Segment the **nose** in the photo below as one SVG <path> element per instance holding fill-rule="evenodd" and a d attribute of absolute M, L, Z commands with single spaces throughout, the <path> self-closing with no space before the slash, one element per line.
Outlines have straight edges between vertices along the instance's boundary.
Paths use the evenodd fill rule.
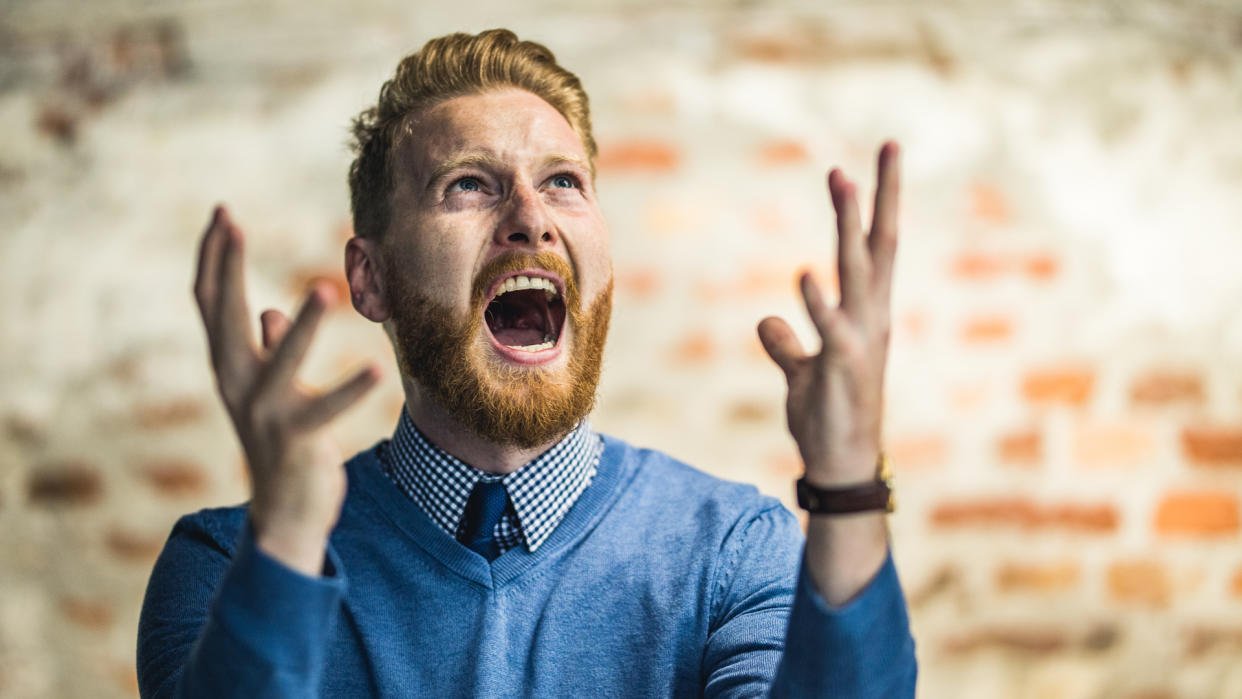
<path fill-rule="evenodd" d="M 540 249 L 554 246 L 557 242 L 558 236 L 545 204 L 537 191 L 529 185 L 523 183 L 515 186 L 506 204 L 507 212 L 494 233 L 494 242 L 501 247 L 530 247 Z"/>

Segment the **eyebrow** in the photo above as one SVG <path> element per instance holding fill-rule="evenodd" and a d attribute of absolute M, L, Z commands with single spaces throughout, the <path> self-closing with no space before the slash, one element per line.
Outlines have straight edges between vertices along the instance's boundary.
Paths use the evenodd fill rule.
<path fill-rule="evenodd" d="M 438 164 L 433 170 L 428 180 L 427 189 L 431 189 L 452 172 L 463 169 L 476 168 L 487 170 L 499 170 L 505 168 L 505 163 L 493 154 L 480 152 L 451 157 Z M 546 157 L 540 164 L 539 169 L 566 165 L 578 168 L 587 173 L 593 174 L 590 168 L 580 158 L 563 154 L 553 154 Z"/>

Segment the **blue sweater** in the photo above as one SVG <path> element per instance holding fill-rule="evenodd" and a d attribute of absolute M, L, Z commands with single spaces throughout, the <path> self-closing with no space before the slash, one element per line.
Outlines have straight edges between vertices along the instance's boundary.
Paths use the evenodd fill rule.
<path fill-rule="evenodd" d="M 778 502 L 748 486 L 719 480 L 661 454 L 606 437 L 596 479 L 536 553 L 517 546 L 490 563 L 449 537 L 385 478 L 373 447 L 346 463 L 349 488 L 338 525 L 330 537 L 323 577 L 307 577 L 256 550 L 243 507 L 212 509 L 183 517 L 175 527 L 151 575 L 139 625 L 137 654 L 140 691 L 147 697 L 439 697 L 758 696 L 910 697 L 914 694 L 916 664 L 904 601 L 891 558 L 857 597 L 842 608 L 830 607 L 814 589 L 803 561 L 803 537 L 795 517 Z"/>

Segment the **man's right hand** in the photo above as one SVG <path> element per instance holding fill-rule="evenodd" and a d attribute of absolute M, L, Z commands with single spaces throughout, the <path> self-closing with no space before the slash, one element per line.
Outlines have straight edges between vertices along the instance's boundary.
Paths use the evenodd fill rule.
<path fill-rule="evenodd" d="M 210 356 L 220 393 L 243 448 L 253 491 L 248 513 L 259 548 L 294 569 L 313 576 L 321 573 L 327 540 L 338 519 L 347 488 L 342 454 L 326 428 L 327 423 L 359 400 L 380 378 L 378 367 L 370 364 L 328 392 L 315 395 L 297 386 L 293 378 L 325 309 L 336 300 L 330 287 L 321 284 L 313 288 L 292 323 L 280 311 L 268 310 L 261 315 L 263 347 L 256 346 L 250 320 L 243 278 L 243 235 L 222 207 L 217 207 L 201 242 L 194 291 L 207 333 Z"/>

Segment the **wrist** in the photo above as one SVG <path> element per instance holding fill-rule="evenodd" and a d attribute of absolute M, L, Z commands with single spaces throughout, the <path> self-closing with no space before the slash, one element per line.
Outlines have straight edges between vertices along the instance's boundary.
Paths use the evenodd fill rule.
<path fill-rule="evenodd" d="M 877 467 L 882 452 L 878 448 L 857 450 L 846 454 L 814 459 L 804 459 L 805 469 L 804 477 L 806 482 L 818 488 L 838 488 L 862 485 L 875 481 L 878 473 Z"/>
<path fill-rule="evenodd" d="M 266 520 L 260 517 L 256 517 L 252 514 L 251 518 L 256 548 L 290 568 L 311 577 L 319 577 L 322 572 L 328 538 L 327 534 L 317 527 L 294 524 L 290 522 Z"/>

